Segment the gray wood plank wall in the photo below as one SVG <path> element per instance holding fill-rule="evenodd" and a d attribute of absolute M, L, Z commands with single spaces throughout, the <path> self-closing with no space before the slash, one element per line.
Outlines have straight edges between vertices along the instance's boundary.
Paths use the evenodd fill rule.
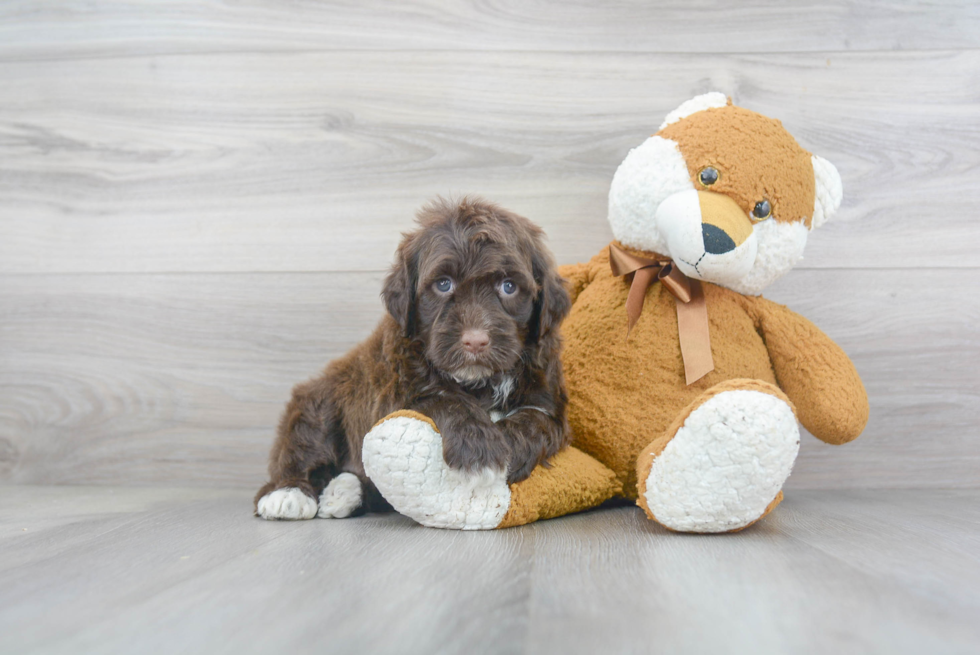
<path fill-rule="evenodd" d="M 258 485 L 275 422 L 292 386 L 363 338 L 382 312 L 378 296 L 382 274 L 416 207 L 435 194 L 480 193 L 544 225 L 559 262 L 588 259 L 611 239 L 605 220 L 606 192 L 616 166 L 680 101 L 709 90 L 723 90 L 743 106 L 781 119 L 804 146 L 836 163 L 845 183 L 845 199 L 838 219 L 812 235 L 805 261 L 766 294 L 811 318 L 852 354 L 871 394 L 872 421 L 861 440 L 835 449 L 807 437 L 791 487 L 980 487 L 980 228 L 980 5 L 974 2 L 667 3 L 469 2 L 170 2 L 23 2 L 0 3 L 0 482 Z"/>

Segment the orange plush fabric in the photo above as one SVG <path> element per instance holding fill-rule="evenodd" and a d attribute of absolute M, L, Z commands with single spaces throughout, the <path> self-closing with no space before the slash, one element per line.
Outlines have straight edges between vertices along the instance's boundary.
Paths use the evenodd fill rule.
<path fill-rule="evenodd" d="M 556 517 L 594 507 L 621 493 L 622 487 L 615 474 L 597 461 L 572 446 L 553 456 L 548 467 L 538 466 L 525 481 L 511 485 L 511 501 L 510 508 L 498 527 L 503 528 L 523 525 L 537 520 Z"/>
<path fill-rule="evenodd" d="M 810 321 L 783 306 L 760 297 L 742 297 L 748 315 L 754 317 L 757 328 L 767 343 L 770 357 L 779 385 L 794 402 L 801 423 L 815 436 L 825 442 L 836 445 L 848 442 L 858 437 L 869 419 L 869 402 L 864 386 L 852 362 L 840 348 Z"/>
<path fill-rule="evenodd" d="M 629 286 L 625 279 L 613 277 L 608 264 L 608 250 L 603 250 L 585 266 L 560 267 L 560 273 L 572 280 L 582 280 L 571 312 L 562 327 L 565 344 L 563 359 L 569 394 L 569 421 L 575 436 L 574 445 L 614 470 L 628 498 L 637 498 L 636 459 L 644 447 L 663 435 L 682 409 L 715 384 L 738 378 L 750 378 L 779 386 L 794 404 L 804 426 L 827 443 L 842 443 L 857 437 L 868 419 L 868 403 L 862 382 L 847 355 L 808 320 L 782 306 L 759 297 L 746 296 L 713 284 L 703 283 L 715 370 L 690 386 L 686 386 L 679 342 L 674 298 L 657 282 L 647 289 L 643 312 L 627 340 L 625 304 Z"/>
<path fill-rule="evenodd" d="M 647 289 L 643 312 L 627 340 L 625 305 L 629 287 L 625 279 L 613 277 L 608 264 L 608 250 L 604 250 L 589 262 L 591 283 L 580 292 L 562 328 L 565 344 L 563 359 L 569 394 L 569 418 L 576 446 L 612 469 L 624 486 L 625 496 L 636 498 L 635 462 L 641 449 L 663 433 L 680 410 L 713 385 L 731 378 L 755 378 L 776 383 L 763 339 L 755 329 L 754 320 L 742 308 L 740 295 L 715 285 L 704 284 L 715 370 L 690 386 L 685 385 L 684 363 L 681 357 L 674 297 L 658 282 Z"/>
<path fill-rule="evenodd" d="M 791 221 L 806 217 L 808 227 L 814 203 L 815 187 L 809 152 L 800 147 L 779 121 L 739 107 L 729 105 L 699 112 L 664 128 L 658 134 L 677 143 L 684 156 L 692 181 L 697 185 L 698 174 L 706 166 L 714 166 L 721 171 L 720 179 L 710 187 L 712 191 L 732 198 L 748 214 L 762 198 L 771 201 L 774 220 Z"/>
<path fill-rule="evenodd" d="M 688 386 L 680 345 L 676 299 L 656 280 L 645 291 L 642 313 L 628 337 L 626 304 L 631 278 L 612 275 L 607 248 L 585 263 L 562 267 L 574 305 L 563 326 L 565 376 L 569 390 L 569 419 L 576 446 L 610 468 L 623 485 L 623 495 L 633 499 L 644 493 L 642 478 L 691 412 L 713 395 L 735 389 L 764 391 L 786 402 L 806 429 L 829 444 L 842 444 L 859 436 L 869 417 L 867 394 L 852 362 L 833 341 L 804 317 L 754 294 L 794 266 L 801 256 L 808 232 L 823 223 L 837 210 L 841 196 L 840 176 L 831 164 L 802 148 L 780 122 L 734 105 L 719 94 L 704 94 L 685 103 L 667 117 L 659 132 L 629 154 L 617 172 L 610 189 L 609 218 L 617 247 L 649 260 L 672 260 L 686 275 L 702 281 L 714 370 Z M 781 492 L 764 513 L 779 503 Z"/>

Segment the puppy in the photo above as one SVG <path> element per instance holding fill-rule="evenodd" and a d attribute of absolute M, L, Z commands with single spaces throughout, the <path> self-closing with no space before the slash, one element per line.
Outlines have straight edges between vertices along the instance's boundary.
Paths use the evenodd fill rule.
<path fill-rule="evenodd" d="M 391 509 L 364 473 L 361 457 L 363 437 L 377 421 L 396 410 L 413 409 L 432 418 L 443 436 L 444 459 L 450 467 L 471 471 L 487 467 L 507 471 L 510 483 L 522 480 L 570 441 L 566 417 L 566 395 L 560 361 L 559 324 L 570 309 L 570 301 L 550 253 L 542 243 L 543 231 L 526 219 L 485 201 L 464 199 L 456 204 L 439 198 L 418 212 L 418 230 L 405 234 L 381 292 L 388 314 L 368 339 L 339 360 L 332 362 L 321 376 L 296 387 L 281 420 L 270 456 L 270 480 L 255 496 L 256 515 L 269 519 L 337 518 Z"/>

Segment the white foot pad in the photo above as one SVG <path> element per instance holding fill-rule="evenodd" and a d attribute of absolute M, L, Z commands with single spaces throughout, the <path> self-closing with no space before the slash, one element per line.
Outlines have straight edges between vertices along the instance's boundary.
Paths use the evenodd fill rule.
<path fill-rule="evenodd" d="M 271 520 L 290 520 L 311 519 L 315 517 L 317 512 L 317 502 L 297 488 L 281 488 L 264 495 L 257 504 L 257 512 L 260 517 Z"/>
<path fill-rule="evenodd" d="M 423 525 L 431 527 L 467 530 L 491 529 L 498 526 L 509 509 L 510 490 L 506 482 L 506 472 L 488 469 L 478 473 L 469 473 L 449 468 L 443 458 L 442 436 L 427 423 L 410 417 L 399 416 L 385 421 L 370 431 L 365 437 L 362 454 L 365 471 L 384 497 L 396 510 Z"/>
<path fill-rule="evenodd" d="M 661 454 L 654 461 L 648 478 L 645 497 L 650 510 L 659 522 L 674 530 L 690 532 L 723 532 L 743 527 L 758 519 L 780 491 L 790 473 L 799 449 L 799 432 L 796 419 L 790 406 L 779 398 L 759 391 L 733 390 L 716 395 L 692 412 Z"/>
<path fill-rule="evenodd" d="M 362 500 L 362 486 L 360 481 L 353 473 L 342 473 L 331 480 L 320 496 L 318 518 L 346 518 L 354 511 L 360 507 Z"/>

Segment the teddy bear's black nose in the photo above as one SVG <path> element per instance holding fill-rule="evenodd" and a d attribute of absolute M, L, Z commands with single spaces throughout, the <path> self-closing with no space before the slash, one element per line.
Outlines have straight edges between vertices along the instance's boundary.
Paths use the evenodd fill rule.
<path fill-rule="evenodd" d="M 733 239 L 724 231 L 719 227 L 703 222 L 702 226 L 703 240 L 705 251 L 711 254 L 722 254 L 735 249 L 736 245 Z"/>

